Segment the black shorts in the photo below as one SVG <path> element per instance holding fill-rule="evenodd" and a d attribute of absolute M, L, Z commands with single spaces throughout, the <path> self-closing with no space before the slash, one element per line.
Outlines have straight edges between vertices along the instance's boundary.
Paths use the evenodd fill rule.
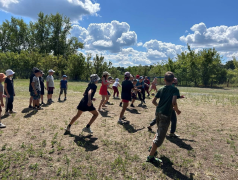
<path fill-rule="evenodd" d="M 54 87 L 49 87 L 48 94 L 53 94 Z"/>
<path fill-rule="evenodd" d="M 132 99 L 137 99 L 136 94 L 134 93 L 132 93 Z"/>
<path fill-rule="evenodd" d="M 39 94 L 44 95 L 45 93 L 44 92 L 44 88 L 41 88 L 41 93 Z"/>
<path fill-rule="evenodd" d="M 107 91 L 108 95 L 110 96 L 111 95 L 109 91 Z"/>
<path fill-rule="evenodd" d="M 93 104 L 90 106 L 87 105 L 87 102 L 83 101 L 81 101 L 77 107 L 77 109 L 84 112 L 87 111 L 93 111 L 97 109 L 93 106 Z"/>

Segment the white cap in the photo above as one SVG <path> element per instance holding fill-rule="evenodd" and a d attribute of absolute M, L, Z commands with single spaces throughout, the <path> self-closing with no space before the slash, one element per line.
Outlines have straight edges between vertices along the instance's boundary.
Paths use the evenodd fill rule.
<path fill-rule="evenodd" d="M 10 69 L 9 68 L 6 72 L 6 76 L 9 76 L 15 74 L 15 72 Z"/>
<path fill-rule="evenodd" d="M 55 71 L 51 69 L 47 72 L 49 73 L 53 72 L 54 74 Z"/>

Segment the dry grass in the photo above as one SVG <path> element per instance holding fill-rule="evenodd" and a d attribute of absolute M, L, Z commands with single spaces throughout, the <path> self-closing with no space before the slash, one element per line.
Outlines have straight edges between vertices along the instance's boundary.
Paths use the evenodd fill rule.
<path fill-rule="evenodd" d="M 236 103 L 237 95 L 237 90 L 185 88 L 180 88 L 181 94 L 185 94 L 188 98 L 179 101 L 179 106 L 183 113 L 178 118 L 177 132 L 181 135 L 181 139 L 172 139 L 167 137 L 163 145 L 158 149 L 159 155 L 164 161 L 163 166 L 157 167 L 145 162 L 148 152 L 148 148 L 152 142 L 154 134 L 147 131 L 148 123 L 154 118 L 155 108 L 151 103 L 151 99 L 146 99 L 147 107 L 137 107 L 126 112 L 126 116 L 131 125 L 122 126 L 117 124 L 118 116 L 120 111 L 119 100 L 109 100 L 115 105 L 109 105 L 108 112 L 101 114 L 92 127 L 94 136 L 88 136 L 87 134 L 79 135 L 91 116 L 91 113 L 84 113 L 71 129 L 72 135 L 64 135 L 64 129 L 76 112 L 76 108 L 82 96 L 86 83 L 69 83 L 68 101 L 60 103 L 56 102 L 35 114 L 28 110 L 28 81 L 19 80 L 15 82 L 16 94 L 14 105 L 17 114 L 3 119 L 3 123 L 7 125 L 7 129 L 0 129 L 0 179 L 122 179 L 179 179 L 183 180 L 190 179 L 238 179 L 238 123 L 237 119 L 238 115 Z M 97 92 L 95 107 L 99 104 L 100 98 Z M 53 99 L 56 101 L 58 94 L 58 89 Z"/>

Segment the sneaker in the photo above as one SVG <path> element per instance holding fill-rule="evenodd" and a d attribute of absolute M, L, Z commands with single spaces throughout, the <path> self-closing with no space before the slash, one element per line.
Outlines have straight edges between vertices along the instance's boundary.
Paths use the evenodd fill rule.
<path fill-rule="evenodd" d="M 41 105 L 45 105 L 44 101 L 43 103 L 42 101 Z"/>
<path fill-rule="evenodd" d="M 6 128 L 6 126 L 4 124 L 0 123 L 0 128 Z"/>
<path fill-rule="evenodd" d="M 162 162 L 162 160 L 158 158 L 152 157 L 151 159 L 148 155 L 146 162 L 149 162 L 153 164 L 161 164 Z"/>
<path fill-rule="evenodd" d="M 141 99 L 141 104 L 143 104 L 144 103 Z"/>
<path fill-rule="evenodd" d="M 93 134 L 93 130 L 92 132 L 91 129 L 86 127 L 85 128 L 84 127 L 82 131 L 85 132 L 90 133 L 88 134 Z"/>
<path fill-rule="evenodd" d="M 159 155 L 158 154 L 158 152 L 157 149 L 154 155 L 155 156 Z M 148 150 L 150 152 L 152 148 L 152 146 L 150 146 Z"/>
<path fill-rule="evenodd" d="M 146 104 L 145 100 L 144 99 L 143 103 Z"/>
<path fill-rule="evenodd" d="M 122 103 L 121 101 L 119 106 L 122 107 Z"/>
<path fill-rule="evenodd" d="M 8 112 L 11 114 L 15 114 L 17 112 L 13 111 Z"/>
<path fill-rule="evenodd" d="M 121 119 L 119 119 L 118 122 L 118 124 L 123 125 L 123 123 Z"/>
<path fill-rule="evenodd" d="M 51 103 L 55 103 L 54 102 L 51 98 Z"/>
<path fill-rule="evenodd" d="M 132 104 L 129 106 L 134 107 L 136 107 Z"/>
<path fill-rule="evenodd" d="M 58 99 L 59 103 L 61 101 L 59 97 Z"/>
<path fill-rule="evenodd" d="M 38 107 L 37 110 L 43 110 L 43 108 L 42 107 Z"/>
<path fill-rule="evenodd" d="M 64 100 L 65 101 L 68 99 L 65 97 Z"/>
<path fill-rule="evenodd" d="M 152 128 L 150 126 L 146 127 L 148 128 L 148 131 L 152 132 Z"/>
<path fill-rule="evenodd" d="M 28 108 L 33 108 L 33 106 L 29 105 Z"/>
<path fill-rule="evenodd" d="M 9 116 L 10 115 L 9 112 L 5 112 L 5 116 Z"/>
<path fill-rule="evenodd" d="M 168 136 L 176 138 L 180 137 L 178 134 L 174 133 L 170 133 L 170 135 Z"/>
<path fill-rule="evenodd" d="M 65 134 L 70 134 L 70 127 L 68 125 L 65 129 Z"/>
<path fill-rule="evenodd" d="M 123 115 L 122 120 L 125 120 L 127 118 L 124 116 Z"/>

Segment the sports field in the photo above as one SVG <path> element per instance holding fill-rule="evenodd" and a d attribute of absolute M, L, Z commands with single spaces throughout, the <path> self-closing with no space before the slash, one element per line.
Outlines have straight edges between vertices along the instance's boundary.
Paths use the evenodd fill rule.
<path fill-rule="evenodd" d="M 125 115 L 130 124 L 122 126 L 117 124 L 120 111 L 119 100 L 109 99 L 113 105 L 109 105 L 108 110 L 100 115 L 91 128 L 94 132 L 93 137 L 81 132 L 91 116 L 88 112 L 83 114 L 81 118 L 71 127 L 71 135 L 64 135 L 64 129 L 71 119 L 77 112 L 76 108 L 88 83 L 69 82 L 68 99 L 64 102 L 57 102 L 59 90 L 59 81 L 55 82 L 56 86 L 56 92 L 53 97 L 54 103 L 35 114 L 32 110 L 28 109 L 29 97 L 28 88 L 30 80 L 15 80 L 16 97 L 14 103 L 14 109 L 18 113 L 8 117 L 3 117 L 2 122 L 8 127 L 0 130 L 0 179 L 115 179 L 179 179 L 183 180 L 190 179 L 204 180 L 208 179 L 230 180 L 238 178 L 238 89 L 219 89 L 179 87 L 181 95 L 186 95 L 185 99 L 178 100 L 178 105 L 182 113 L 178 117 L 177 132 L 181 137 L 177 139 L 166 137 L 164 144 L 158 150 L 159 156 L 163 161 L 163 165 L 157 167 L 145 161 L 149 153 L 148 148 L 152 143 L 154 133 L 148 132 L 147 127 L 149 123 L 155 116 L 155 108 L 152 103 L 152 99 L 146 99 L 146 106 L 139 106 L 139 100 L 135 104 L 136 108 L 128 108 Z M 101 99 L 97 91 L 95 104 L 97 108 Z M 98 92 L 101 85 L 98 83 Z M 156 131 L 155 125 L 152 130 Z"/>

